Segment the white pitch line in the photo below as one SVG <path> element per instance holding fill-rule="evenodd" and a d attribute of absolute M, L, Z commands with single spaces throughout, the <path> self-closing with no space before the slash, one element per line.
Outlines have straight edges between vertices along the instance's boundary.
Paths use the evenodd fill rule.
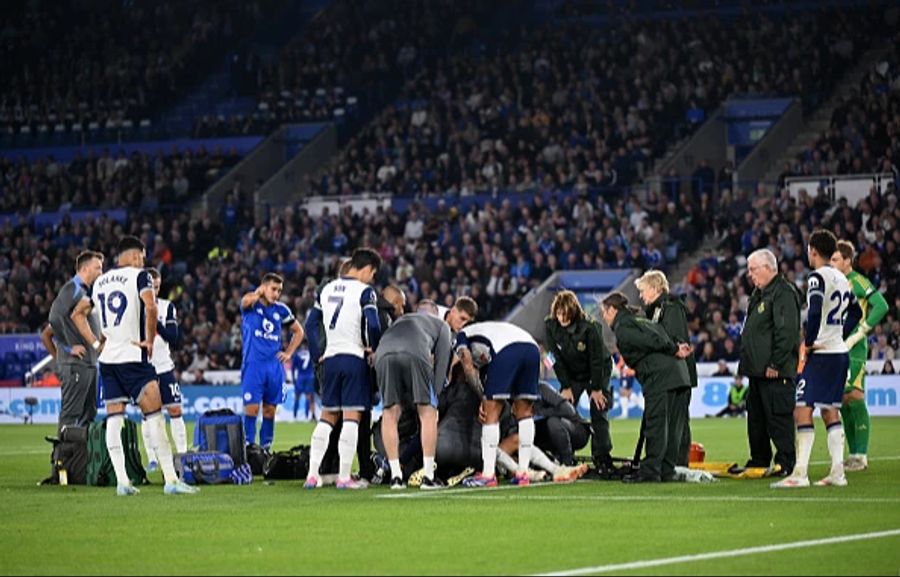
<path fill-rule="evenodd" d="M 426 492 L 418 492 L 414 490 L 410 492 L 383 494 L 376 495 L 375 498 L 386 499 L 415 499 L 429 497 L 434 497 L 449 496 L 461 494 L 482 494 L 513 490 L 525 490 L 552 487 L 559 487 L 561 484 L 549 483 L 536 483 L 524 487 L 509 485 L 505 485 L 496 487 L 470 488 L 465 487 Z M 578 481 L 574 484 L 586 483 L 588 481 Z"/>
<path fill-rule="evenodd" d="M 900 536 L 900 529 L 885 531 L 787 543 L 782 544 L 738 549 L 675 557 L 616 564 L 605 565 L 539 574 L 538 577 L 567 577 L 634 570 L 640 570 L 657 567 L 718 559 L 739 557 L 777 552 L 796 549 L 801 549 L 868 540 L 872 540 Z"/>
<path fill-rule="evenodd" d="M 681 502 L 715 502 L 738 503 L 760 503 L 765 502 L 798 504 L 811 503 L 820 504 L 824 503 L 843 504 L 900 504 L 900 498 L 873 498 L 853 497 L 841 498 L 811 497 L 807 498 L 797 497 L 749 497 L 727 496 L 690 496 L 676 495 L 654 496 L 622 495 L 525 495 L 517 496 L 503 495 L 494 497 L 483 494 L 456 494 L 450 496 L 458 500 L 514 501 L 586 501 L 609 502 L 663 502 L 674 504 Z"/>
<path fill-rule="evenodd" d="M 896 461 L 900 460 L 900 456 L 883 456 L 881 457 L 868 457 L 868 462 L 879 461 Z M 811 465 L 830 465 L 832 461 L 828 460 L 823 460 L 821 461 L 814 461 L 809 464 Z"/>
<path fill-rule="evenodd" d="M 49 446 L 47 449 L 41 450 L 34 450 L 26 451 L 28 450 L 16 451 L 0 451 L 0 457 L 12 456 L 31 455 L 44 454 L 48 454 L 53 451 Z"/>

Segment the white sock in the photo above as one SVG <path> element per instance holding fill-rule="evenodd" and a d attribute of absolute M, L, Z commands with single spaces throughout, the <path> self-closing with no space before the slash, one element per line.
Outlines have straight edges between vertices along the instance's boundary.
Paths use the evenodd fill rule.
<path fill-rule="evenodd" d="M 351 471 L 357 447 L 359 423 L 354 421 L 344 420 L 338 447 L 340 462 L 339 476 L 338 481 L 346 481 L 350 480 Z"/>
<path fill-rule="evenodd" d="M 518 466 L 515 460 L 507 453 L 503 449 L 497 448 L 496 453 L 497 465 L 500 470 L 504 470 L 511 475 L 515 473 Z"/>
<path fill-rule="evenodd" d="M 808 478 L 808 467 L 815 439 L 815 430 L 812 426 L 805 428 L 798 428 L 797 435 L 797 461 L 793 473 L 795 477 Z"/>
<path fill-rule="evenodd" d="M 482 474 L 486 477 L 494 477 L 496 474 L 496 453 L 500 438 L 500 429 L 499 424 L 493 424 L 491 425 L 483 425 L 482 430 L 482 446 L 483 468 Z"/>
<path fill-rule="evenodd" d="M 624 396 L 620 396 L 621 416 L 623 417 L 627 417 L 629 412 L 630 400 L 629 398 Z"/>
<path fill-rule="evenodd" d="M 433 456 L 430 457 L 427 456 L 423 457 L 424 465 L 424 471 L 425 477 L 431 480 L 434 480 L 435 468 L 435 457 Z"/>
<path fill-rule="evenodd" d="M 535 424 L 532 416 L 519 421 L 518 425 L 519 433 L 519 448 L 518 452 L 519 460 L 518 473 L 527 472 L 532 458 L 532 453 L 535 434 Z"/>
<path fill-rule="evenodd" d="M 559 465 L 553 461 L 541 450 L 537 447 L 532 448 L 532 459 L 531 459 L 535 466 L 548 472 L 555 475 L 559 468 Z"/>
<path fill-rule="evenodd" d="M 394 478 L 398 478 L 402 479 L 403 476 L 402 469 L 399 459 L 394 460 L 390 460 L 389 463 L 391 471 L 391 475 L 392 479 Z"/>
<path fill-rule="evenodd" d="M 844 450 L 845 436 L 843 425 L 839 422 L 827 428 L 827 445 L 831 458 L 832 464 L 830 476 L 836 480 L 844 476 L 843 454 Z"/>
<path fill-rule="evenodd" d="M 170 444 L 166 433 L 165 422 L 162 414 L 158 412 L 146 418 L 146 423 L 150 429 L 151 441 L 153 447 L 159 459 L 159 464 L 162 471 L 166 484 L 172 484 L 177 483 L 178 479 L 174 466 L 173 457 Z"/>
<path fill-rule="evenodd" d="M 154 462 L 158 460 L 155 452 L 151 445 L 150 431 L 145 421 L 141 426 L 142 439 L 144 444 L 145 451 L 147 456 L 148 462 Z"/>
<path fill-rule="evenodd" d="M 310 464 L 308 476 L 319 477 L 321 463 L 328 448 L 330 437 L 333 429 L 332 425 L 324 421 L 319 421 L 313 432 L 311 440 L 310 457 Z"/>
<path fill-rule="evenodd" d="M 124 415 L 114 415 L 107 418 L 106 437 L 107 449 L 114 469 L 118 486 L 129 486 L 132 484 L 127 474 L 125 462 L 125 456 L 122 441 L 122 430 L 124 426 Z"/>
<path fill-rule="evenodd" d="M 187 439 L 186 426 L 183 417 L 176 417 L 170 419 L 170 427 L 175 447 L 176 453 L 183 453 L 187 452 Z"/>

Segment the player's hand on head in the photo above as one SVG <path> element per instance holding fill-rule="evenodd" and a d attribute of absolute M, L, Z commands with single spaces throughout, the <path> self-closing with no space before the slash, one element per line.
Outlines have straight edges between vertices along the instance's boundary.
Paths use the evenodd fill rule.
<path fill-rule="evenodd" d="M 569 388 L 561 390 L 561 396 L 569 402 L 574 404 L 574 396 L 573 392 L 571 388 Z"/>

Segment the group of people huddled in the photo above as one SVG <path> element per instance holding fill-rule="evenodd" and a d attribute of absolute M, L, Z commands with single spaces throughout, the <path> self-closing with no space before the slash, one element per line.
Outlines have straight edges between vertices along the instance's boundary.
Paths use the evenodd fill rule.
<path fill-rule="evenodd" d="M 285 365 L 305 341 L 321 398 L 321 417 L 312 434 L 307 490 L 334 483 L 338 489 L 364 489 L 374 480 L 402 490 L 412 483 L 426 491 L 460 483 L 469 487 L 494 487 L 503 474 L 520 487 L 538 481 L 572 482 L 588 474 L 615 479 L 608 414 L 613 402 L 610 385 L 613 364 L 599 322 L 589 318 L 573 291 L 559 291 L 550 307 L 544 344 L 552 359 L 561 390 L 541 381 L 541 349 L 532 334 L 509 322 L 477 322 L 478 305 L 464 295 L 449 309 L 424 299 L 411 311 L 402 289 L 389 285 L 379 293 L 371 285 L 383 261 L 375 250 L 360 247 L 341 265 L 335 279 L 322 281 L 304 327 L 281 300 L 285 280 L 272 272 L 241 299 L 243 347 L 242 383 L 247 444 L 254 444 L 261 411 L 260 446 L 272 447 L 277 406 L 284 400 Z M 784 478 L 772 487 L 809 487 L 807 469 L 814 438 L 813 411 L 822 408 L 833 469 L 820 485 L 846 486 L 845 470 L 865 470 L 870 424 L 863 394 L 866 335 L 885 316 L 886 304 L 869 282 L 853 270 L 854 248 L 821 229 L 808 239 L 808 256 L 812 269 L 807 298 L 808 318 L 802 352 L 801 293 L 779 274 L 775 255 L 764 249 L 749 255 L 748 273 L 755 286 L 744 326 L 739 373 L 751 380 L 746 396 L 751 459 L 747 466 L 769 468 L 769 474 Z M 145 247 L 137 237 L 124 237 L 117 248 L 117 267 L 103 274 L 103 254 L 87 251 L 78 257 L 75 277 L 60 292 L 43 335 L 48 350 L 60 361 L 63 402 L 61 424 L 82 424 L 95 416 L 91 401 L 99 367 L 108 414 L 107 441 L 121 496 L 138 493 L 127 479 L 121 440 L 125 403 L 137 404 L 145 417 L 145 445 L 165 475 L 167 495 L 197 492 L 176 478 L 161 410 L 168 409 L 179 453 L 187 443 L 169 345 L 178 345 L 178 323 L 171 303 L 158 299 L 159 272 L 144 269 Z M 672 294 L 666 274 L 652 269 L 635 281 L 645 310 L 634 309 L 623 292 L 612 292 L 599 303 L 602 319 L 615 334 L 616 350 L 641 384 L 645 398 L 641 440 L 646 450 L 639 467 L 621 479 L 630 483 L 683 481 L 689 479 L 691 389 L 699 384 L 684 300 Z M 582 421 L 574 405 L 586 393 L 590 400 L 590 423 Z M 379 396 L 383 404 L 383 417 L 373 425 L 371 411 Z M 590 442 L 592 468 L 575 457 Z M 845 427 L 852 455 L 843 461 Z M 291 330 L 291 341 L 283 347 L 284 328 Z M 359 475 L 350 475 L 355 458 L 359 458 Z M 772 442 L 778 451 L 772 468 Z"/>

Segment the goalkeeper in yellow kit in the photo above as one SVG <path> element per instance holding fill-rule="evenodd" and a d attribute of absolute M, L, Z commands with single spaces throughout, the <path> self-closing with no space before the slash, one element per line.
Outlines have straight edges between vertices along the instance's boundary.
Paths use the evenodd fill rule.
<path fill-rule="evenodd" d="M 888 311 L 888 305 L 885 299 L 865 276 L 852 269 L 855 256 L 853 243 L 843 240 L 838 242 L 838 248 L 831 260 L 832 266 L 844 274 L 850 283 L 853 292 L 863 311 L 863 320 L 846 340 L 846 344 L 850 352 L 850 369 L 849 380 L 845 389 L 841 412 L 849 448 L 849 456 L 845 464 L 845 471 L 862 471 L 868 468 L 867 458 L 870 430 L 870 419 L 865 398 L 865 368 L 868 357 L 868 348 L 867 335 L 884 317 Z"/>

